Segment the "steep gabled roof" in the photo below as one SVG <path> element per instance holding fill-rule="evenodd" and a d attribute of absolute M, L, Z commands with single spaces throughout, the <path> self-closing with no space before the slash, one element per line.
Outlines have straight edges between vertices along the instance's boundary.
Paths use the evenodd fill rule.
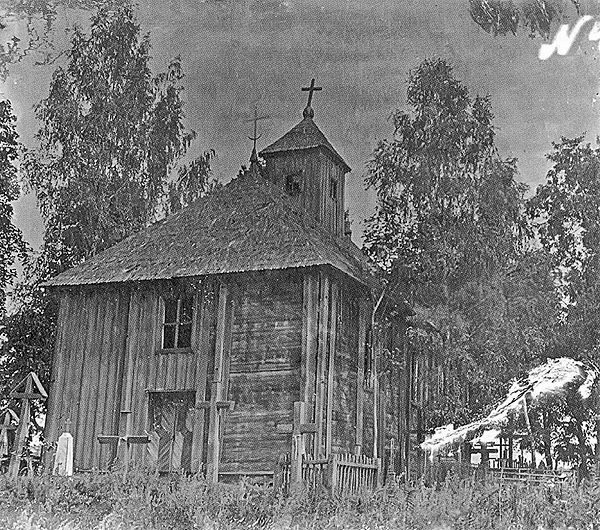
<path fill-rule="evenodd" d="M 49 281 L 49 286 L 61 286 L 164 279 L 215 274 L 329 265 L 367 286 L 376 285 L 370 263 L 362 253 L 350 240 L 333 235 L 292 202 L 287 195 L 263 178 L 256 167 L 209 196 L 201 199 L 179 212 L 126 239 Z"/>
<path fill-rule="evenodd" d="M 331 153 L 337 161 L 343 165 L 347 173 L 351 169 L 321 131 L 310 116 L 307 116 L 283 136 L 260 152 L 260 155 L 264 157 L 278 152 L 300 150 L 322 147 Z"/>

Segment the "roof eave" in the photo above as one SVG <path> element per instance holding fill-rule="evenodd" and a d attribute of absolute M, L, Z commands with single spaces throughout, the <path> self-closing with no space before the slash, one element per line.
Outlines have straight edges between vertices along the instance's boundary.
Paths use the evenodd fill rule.
<path fill-rule="evenodd" d="M 259 152 L 259 156 L 266 159 L 272 156 L 276 156 L 284 152 L 297 151 L 307 151 L 315 149 L 321 149 L 333 156 L 333 157 L 343 168 L 345 173 L 349 173 L 352 169 L 337 152 L 323 145 L 315 145 L 313 146 L 277 148 L 271 149 L 267 148 Z"/>

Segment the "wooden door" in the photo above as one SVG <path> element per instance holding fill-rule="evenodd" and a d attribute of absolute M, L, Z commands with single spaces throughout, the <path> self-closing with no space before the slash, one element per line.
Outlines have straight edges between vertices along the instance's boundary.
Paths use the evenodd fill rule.
<path fill-rule="evenodd" d="M 195 406 L 195 391 L 178 391 L 176 392 L 151 392 L 150 397 L 150 404 L 149 417 L 151 422 L 150 443 L 149 449 L 152 459 L 156 465 L 159 472 L 167 473 L 180 471 L 191 472 L 192 450 Z"/>

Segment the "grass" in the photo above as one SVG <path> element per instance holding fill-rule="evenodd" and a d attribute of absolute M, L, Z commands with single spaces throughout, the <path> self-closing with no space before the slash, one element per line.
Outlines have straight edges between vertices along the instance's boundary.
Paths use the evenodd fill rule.
<path fill-rule="evenodd" d="M 163 478 L 141 472 L 130 473 L 126 483 L 122 484 L 120 475 L 90 474 L 68 478 L 45 476 L 12 480 L 0 475 L 0 528 L 8 530 L 72 530 L 179 529 L 230 530 L 256 528 L 276 530 L 299 529 L 329 530 L 338 529 L 387 529 L 444 530 L 456 529 L 549 530 L 600 530 L 600 486 L 564 485 L 562 492 L 524 486 L 505 486 L 466 479 L 450 478 L 436 487 L 398 485 L 385 487 L 371 494 L 345 499 L 334 498 L 325 491 L 304 492 L 286 498 L 269 488 L 248 483 L 208 485 L 204 480 L 178 476 Z"/>

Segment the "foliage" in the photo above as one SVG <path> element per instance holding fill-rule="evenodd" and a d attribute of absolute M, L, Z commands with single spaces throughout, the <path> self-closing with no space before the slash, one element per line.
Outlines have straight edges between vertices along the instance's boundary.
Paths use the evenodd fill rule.
<path fill-rule="evenodd" d="M 546 38 L 549 36 L 552 23 L 560 18 L 570 8 L 578 15 L 580 8 L 580 0 L 525 0 L 517 5 L 511 0 L 469 0 L 470 6 L 470 15 L 473 21 L 487 32 L 496 36 L 511 33 L 515 36 L 520 26 L 527 29 L 530 37 L 541 36 Z"/>
<path fill-rule="evenodd" d="M 36 114 L 43 124 L 37 135 L 41 147 L 26 156 L 24 165 L 29 183 L 36 193 L 45 225 L 44 251 L 50 256 L 51 273 L 59 272 L 108 247 L 153 221 L 166 194 L 167 179 L 178 161 L 186 152 L 195 134 L 185 129 L 183 123 L 183 104 L 181 96 L 183 74 L 179 58 L 172 59 L 167 71 L 152 77 L 149 67 L 149 36 L 141 36 L 131 7 L 126 6 L 113 13 L 102 8 L 93 18 L 89 37 L 77 26 L 73 33 L 67 66 L 58 68 L 53 77 L 49 96 L 36 107 Z M 203 156 L 184 174 L 193 181 L 195 195 L 202 191 L 209 169 L 210 156 Z"/>
<path fill-rule="evenodd" d="M 19 154 L 20 147 L 15 125 L 16 120 L 9 100 L 0 101 L 0 321 L 4 317 L 6 301 L 6 290 L 15 278 L 16 274 L 14 263 L 17 256 L 23 257 L 27 250 L 20 231 L 13 223 L 13 208 L 11 203 L 19 198 L 19 189 L 16 164 Z"/>
<path fill-rule="evenodd" d="M 33 265 L 28 259 L 24 273 L 33 279 L 28 282 L 19 282 L 12 294 L 13 305 L 11 312 L 6 315 L 4 323 L 4 333 L 7 339 L 0 346 L 0 394 L 2 398 L 0 406 L 6 405 L 5 398 L 15 385 L 32 370 L 36 373 L 45 387 L 49 388 L 51 360 L 54 344 L 56 328 L 56 318 L 58 310 L 56 300 L 48 295 L 37 278 L 37 272 L 29 272 Z M 40 406 L 40 402 L 33 401 L 34 408 Z"/>
<path fill-rule="evenodd" d="M 177 179 L 168 183 L 168 199 L 166 207 L 166 213 L 174 213 L 203 196 L 214 191 L 221 185 L 214 179 L 207 180 L 207 176 L 211 174 L 210 162 L 215 156 L 214 150 L 211 150 L 198 157 L 189 164 L 179 168 L 178 172 Z"/>
<path fill-rule="evenodd" d="M 562 306 L 555 319 L 554 339 L 547 352 L 548 356 L 564 356 L 586 360 L 597 366 L 600 359 L 600 336 L 598 330 L 600 322 L 600 310 L 598 303 L 600 286 L 600 148 L 591 146 L 582 136 L 573 139 L 563 138 L 558 142 L 553 142 L 553 151 L 546 156 L 552 165 L 547 175 L 546 182 L 538 187 L 535 194 L 528 202 L 528 214 L 535 224 L 536 233 L 543 249 L 549 260 Z M 549 440 L 551 432 L 558 456 L 581 466 L 582 473 L 586 474 L 592 449 L 586 442 L 590 435 L 585 431 L 592 425 L 590 409 L 577 404 L 577 400 L 570 399 L 554 407 L 548 407 L 540 412 L 545 424 L 545 441 Z"/>
<path fill-rule="evenodd" d="M 209 190 L 211 151 L 185 165 L 180 163 L 196 133 L 185 128 L 182 94 L 183 73 L 179 58 L 173 59 L 165 72 L 153 76 L 150 70 L 149 35 L 141 35 L 131 7 L 127 2 L 114 11 L 102 6 L 92 18 L 89 35 L 77 26 L 73 31 L 66 64 L 57 68 L 53 76 L 48 97 L 36 106 L 36 114 L 42 123 L 37 135 L 40 147 L 25 154 L 22 167 L 27 184 L 35 192 L 45 226 L 44 240 L 40 256 L 30 256 L 26 270 L 27 281 L 15 292 L 15 310 L 7 322 L 7 340 L 2 346 L 2 385 L 6 389 L 33 368 L 38 372 L 43 384 L 47 385 L 55 331 L 57 304 L 42 287 L 44 281 L 143 228 L 159 216 L 186 204 Z M 180 174 L 173 183 L 170 178 L 177 170 Z"/>
<path fill-rule="evenodd" d="M 424 61 L 411 75 L 407 95 L 412 115 L 399 110 L 392 115 L 394 138 L 379 143 L 368 166 L 367 183 L 377 189 L 378 203 L 376 213 L 368 222 L 365 245 L 372 258 L 386 269 L 390 283 L 399 285 L 422 318 L 433 323 L 443 337 L 433 352 L 446 368 L 438 403 L 426 406 L 429 422 L 463 422 L 481 412 L 503 394 L 506 385 L 519 369 L 526 369 L 540 352 L 544 338 L 538 326 L 543 319 L 539 311 L 551 308 L 552 285 L 538 298 L 534 283 L 543 281 L 542 277 L 528 275 L 528 265 L 540 256 L 526 250 L 527 225 L 524 215 L 524 185 L 517 182 L 516 160 L 501 160 L 495 147 L 492 109 L 488 97 L 471 97 L 467 88 L 454 77 L 450 66 L 440 59 Z M 430 346 L 412 342 L 413 351 L 424 353 Z M 520 312 L 524 306 L 538 311 L 533 314 Z"/>
<path fill-rule="evenodd" d="M 494 482 L 485 483 L 450 475 L 446 481 L 432 488 L 424 485 L 390 485 L 373 493 L 366 493 L 359 497 L 335 498 L 323 490 L 284 498 L 269 488 L 248 483 L 208 485 L 203 479 L 180 477 L 161 478 L 134 472 L 124 485 L 118 475 L 85 475 L 71 478 L 41 477 L 11 481 L 0 477 L 4 501 L 0 510 L 0 524 L 7 528 L 32 528 L 47 529 L 70 528 L 87 529 L 128 528 L 156 530 L 176 527 L 181 529 L 206 528 L 227 530 L 249 528 L 364 529 L 411 529 L 415 530 L 439 528 L 505 530 L 519 528 L 525 530 L 581 528 L 592 528 L 600 515 L 599 506 L 600 492 L 597 487 L 585 484 L 578 488 L 568 483 L 560 490 L 513 485 L 503 486 Z"/>
<path fill-rule="evenodd" d="M 57 52 L 54 47 L 54 36 L 56 19 L 60 10 L 71 9 L 92 11 L 102 7 L 107 8 L 114 7 L 122 4 L 122 0 L 5 0 L 2 5 L 4 21 L 0 20 L 0 30 L 6 27 L 5 21 L 16 21 L 25 23 L 27 32 L 27 38 L 24 42 L 15 35 L 7 42 L 0 44 L 0 80 L 4 82 L 9 74 L 10 66 L 35 53 L 39 57 L 35 64 L 48 64 L 54 61 L 63 52 Z"/>
<path fill-rule="evenodd" d="M 564 355 L 576 358 L 598 359 L 600 312 L 597 302 L 600 290 L 600 148 L 584 143 L 583 136 L 572 139 L 562 138 L 560 142 L 553 144 L 553 152 L 546 156 L 554 164 L 548 173 L 546 183 L 538 187 L 535 195 L 528 203 L 529 216 L 536 221 L 536 229 L 542 246 L 551 257 L 563 306 L 563 311 L 553 355 Z"/>

